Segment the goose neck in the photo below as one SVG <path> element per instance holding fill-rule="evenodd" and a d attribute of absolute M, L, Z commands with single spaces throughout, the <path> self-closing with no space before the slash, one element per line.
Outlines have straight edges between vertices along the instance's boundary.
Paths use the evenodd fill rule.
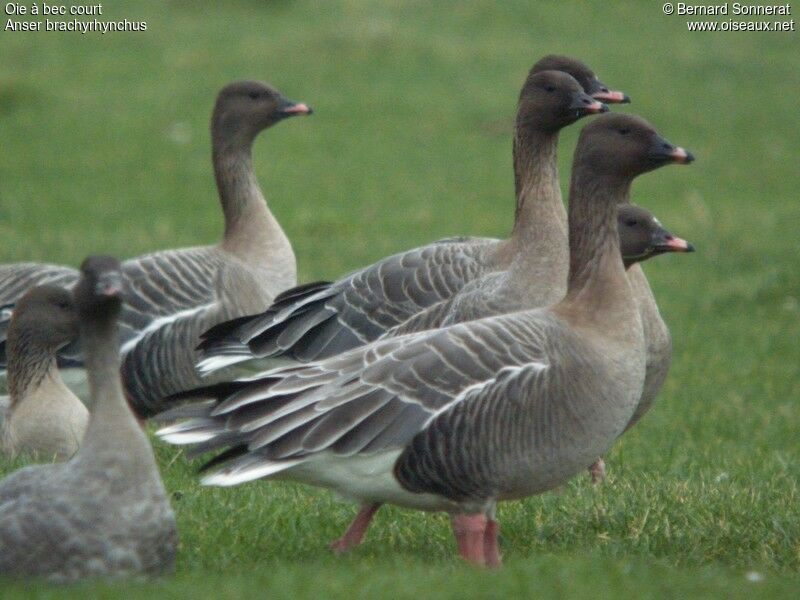
<path fill-rule="evenodd" d="M 617 227 L 617 204 L 628 201 L 631 180 L 605 177 L 592 171 L 591 166 L 576 164 L 571 183 L 569 209 L 569 240 L 570 262 L 567 301 L 581 304 L 594 313 L 618 304 L 631 296 L 621 257 Z"/>
<path fill-rule="evenodd" d="M 267 213 L 266 202 L 253 171 L 251 145 L 223 145 L 214 147 L 213 160 L 216 181 L 225 221 L 225 240 L 233 239 L 254 220 L 263 219 Z"/>
<path fill-rule="evenodd" d="M 515 220 L 511 238 L 524 245 L 556 232 L 563 238 L 566 232 L 566 214 L 563 204 L 559 184 L 557 160 L 558 132 L 550 132 L 526 128 L 518 123 L 513 146 L 516 201 Z"/>
<path fill-rule="evenodd" d="M 102 318 L 94 320 L 85 319 L 81 326 L 81 342 L 84 347 L 90 395 L 90 418 L 83 444 L 80 452 L 85 456 L 97 457 L 105 455 L 127 454 L 133 456 L 137 455 L 141 445 L 146 443 L 138 423 L 132 413 L 124 396 L 119 373 L 118 336 L 116 323 Z"/>

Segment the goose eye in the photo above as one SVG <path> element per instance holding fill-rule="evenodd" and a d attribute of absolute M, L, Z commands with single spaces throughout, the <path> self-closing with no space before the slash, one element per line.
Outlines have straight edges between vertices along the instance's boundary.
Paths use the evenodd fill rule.
<path fill-rule="evenodd" d="M 622 128 L 617 131 L 622 135 L 627 135 L 629 134 L 631 130 L 628 128 Z"/>
<path fill-rule="evenodd" d="M 630 219 L 626 221 L 626 225 L 630 227 L 633 227 L 638 225 L 638 221 L 634 219 Z"/>
<path fill-rule="evenodd" d="M 252 91 L 248 94 L 251 99 L 256 100 L 258 99 L 260 95 L 259 92 L 255 91 Z"/>
<path fill-rule="evenodd" d="M 554 85 L 550 84 L 548 85 L 546 85 L 545 88 L 546 91 L 551 93 L 555 91 L 556 89 L 556 87 Z"/>

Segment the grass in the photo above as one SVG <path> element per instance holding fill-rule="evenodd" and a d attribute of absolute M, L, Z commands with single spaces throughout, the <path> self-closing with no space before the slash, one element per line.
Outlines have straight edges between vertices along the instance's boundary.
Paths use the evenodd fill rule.
<path fill-rule="evenodd" d="M 645 266 L 676 345 L 671 375 L 655 409 L 608 455 L 609 480 L 595 490 L 580 476 L 559 494 L 552 493 L 501 507 L 506 568 L 500 573 L 477 572 L 457 563 L 445 517 L 392 509 L 381 512 L 363 547 L 346 559 L 329 557 L 324 544 L 341 532 L 354 511 L 325 492 L 286 484 L 256 484 L 226 490 L 199 488 L 191 465 L 169 447 L 156 446 L 167 486 L 174 495 L 183 542 L 176 577 L 151 583 L 95 584 L 59 589 L 44 585 L 0 584 L 2 598 L 137 597 L 411 597 L 787 597 L 800 588 L 800 345 L 800 278 L 797 267 L 797 224 L 800 220 L 796 90 L 800 88 L 800 50 L 796 33 L 687 33 L 682 17 L 666 17 L 654 3 L 406 2 L 229 1 L 202 12 L 189 2 L 134 1 L 104 6 L 105 19 L 147 20 L 148 32 L 106 34 L 0 33 L 0 261 L 37 260 L 76 264 L 87 254 L 105 252 L 127 257 L 155 249 L 214 242 L 222 223 L 209 164 L 208 118 L 216 89 L 234 78 L 261 78 L 316 109 L 314 117 L 289 121 L 264 134 L 255 146 L 255 167 L 271 206 L 295 245 L 302 280 L 330 278 L 396 251 L 456 234 L 506 235 L 514 212 L 509 137 L 518 88 L 536 57 L 557 51 L 584 58 L 606 82 L 632 95 L 630 111 L 647 117 L 672 141 L 692 149 L 699 159 L 690 168 L 671 168 L 640 178 L 633 198 L 655 212 L 668 228 L 697 245 L 696 255 L 660 257 Z M 562 179 L 566 184 L 577 127 L 562 135 Z"/>

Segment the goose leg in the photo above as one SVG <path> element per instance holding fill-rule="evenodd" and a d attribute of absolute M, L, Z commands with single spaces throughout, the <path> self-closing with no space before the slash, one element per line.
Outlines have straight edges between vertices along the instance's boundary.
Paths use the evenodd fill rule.
<path fill-rule="evenodd" d="M 367 529 L 373 517 L 382 504 L 379 503 L 367 504 L 361 506 L 356 516 L 342 537 L 330 544 L 330 549 L 337 554 L 343 554 L 362 543 Z"/>
<path fill-rule="evenodd" d="M 588 470 L 590 475 L 592 484 L 596 485 L 600 483 L 605 479 L 606 471 L 604 460 L 600 457 L 590 466 Z"/>
<path fill-rule="evenodd" d="M 488 519 L 484 513 L 478 514 L 461 514 L 452 516 L 451 521 L 454 534 L 456 538 L 460 556 L 470 563 L 479 566 L 485 566 L 486 562 L 484 546 L 484 542 Z"/>
<path fill-rule="evenodd" d="M 498 542 L 499 530 L 499 524 L 495 519 L 490 517 L 487 520 L 486 528 L 484 534 L 484 554 L 486 567 L 494 568 L 498 568 L 502 566 L 502 560 Z"/>

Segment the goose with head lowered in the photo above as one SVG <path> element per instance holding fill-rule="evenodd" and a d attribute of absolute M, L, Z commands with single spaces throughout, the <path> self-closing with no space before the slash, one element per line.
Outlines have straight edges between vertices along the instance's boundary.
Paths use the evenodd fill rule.
<path fill-rule="evenodd" d="M 513 146 L 516 201 L 515 220 L 511 236 L 505 240 L 472 237 L 448 239 L 391 256 L 332 283 L 312 283 L 283 292 L 265 313 L 221 324 L 205 334 L 201 348 L 204 358 L 200 366 L 205 373 L 254 357 L 281 357 L 303 362 L 325 358 L 376 339 L 388 330 L 429 306 L 448 299 L 470 281 L 493 271 L 506 269 L 519 256 L 540 267 L 540 290 L 556 284 L 563 291 L 567 276 L 552 277 L 552 273 L 567 270 L 566 217 L 560 190 L 556 157 L 559 131 L 584 115 L 605 111 L 597 95 L 615 102 L 625 98 L 624 93 L 604 94 L 607 89 L 582 62 L 565 57 L 549 56 L 536 63 L 531 69 L 519 95 Z M 577 81 L 584 95 L 573 97 L 574 102 L 563 102 L 564 78 L 557 78 L 552 71 L 568 74 Z"/>
<path fill-rule="evenodd" d="M 67 463 L 27 466 L 0 481 L 0 575 L 23 578 L 42 577 L 57 581 L 72 581 L 88 578 L 163 574 L 173 570 L 177 544 L 176 523 L 147 436 L 132 413 L 123 395 L 119 372 L 117 320 L 121 309 L 123 277 L 117 260 L 106 257 L 89 257 L 82 265 L 80 279 L 74 290 L 74 298 L 89 379 L 91 416 L 81 448 Z"/>
<path fill-rule="evenodd" d="M 78 333 L 78 323 L 70 292 L 60 286 L 44 285 L 29 289 L 18 302 L 7 333 L 9 404 L 2 422 L 2 450 L 7 455 L 27 454 L 42 460 L 66 460 L 78 450 L 88 422 L 88 410 L 62 381 L 56 363 L 56 354 L 60 348 L 74 340 Z"/>
<path fill-rule="evenodd" d="M 638 403 L 645 377 L 644 343 L 641 320 L 621 260 L 617 230 L 617 204 L 627 202 L 634 177 L 667 164 L 687 161 L 691 155 L 666 141 L 644 120 L 628 115 L 602 115 L 583 129 L 575 153 L 569 204 L 570 277 L 566 297 L 553 306 L 480 319 L 444 328 L 374 342 L 319 362 L 271 370 L 243 380 L 224 382 L 180 395 L 196 400 L 163 416 L 178 421 L 158 432 L 169 443 L 194 444 L 196 452 L 225 449 L 208 464 L 215 469 L 203 479 L 207 485 L 234 485 L 264 477 L 279 477 L 331 488 L 361 504 L 362 510 L 337 547 L 357 545 L 377 507 L 384 502 L 450 514 L 461 557 L 478 565 L 500 565 L 496 502 L 529 496 L 559 486 L 607 451 L 627 425 Z"/>
<path fill-rule="evenodd" d="M 252 145 L 260 132 L 289 117 L 310 114 L 311 110 L 306 104 L 291 102 L 269 85 L 254 81 L 237 81 L 224 87 L 218 94 L 211 121 L 212 157 L 219 198 L 224 216 L 224 236 L 216 245 L 162 251 L 125 261 L 122 266 L 125 283 L 125 306 L 120 320 L 122 341 L 130 349 L 139 337 L 176 317 L 184 317 L 203 310 L 218 300 L 216 286 L 221 277 L 220 270 L 230 265 L 237 278 L 228 282 L 234 291 L 239 286 L 259 289 L 259 300 L 241 308 L 242 312 L 230 314 L 228 318 L 256 312 L 268 306 L 276 294 L 296 284 L 296 261 L 290 242 L 265 201 L 252 167 Z M 31 286 L 47 283 L 70 287 L 79 279 L 79 273 L 73 268 L 33 263 L 0 265 L 0 305 L 12 306 Z M 73 346 L 60 353 L 72 364 L 81 362 L 79 351 Z"/>

